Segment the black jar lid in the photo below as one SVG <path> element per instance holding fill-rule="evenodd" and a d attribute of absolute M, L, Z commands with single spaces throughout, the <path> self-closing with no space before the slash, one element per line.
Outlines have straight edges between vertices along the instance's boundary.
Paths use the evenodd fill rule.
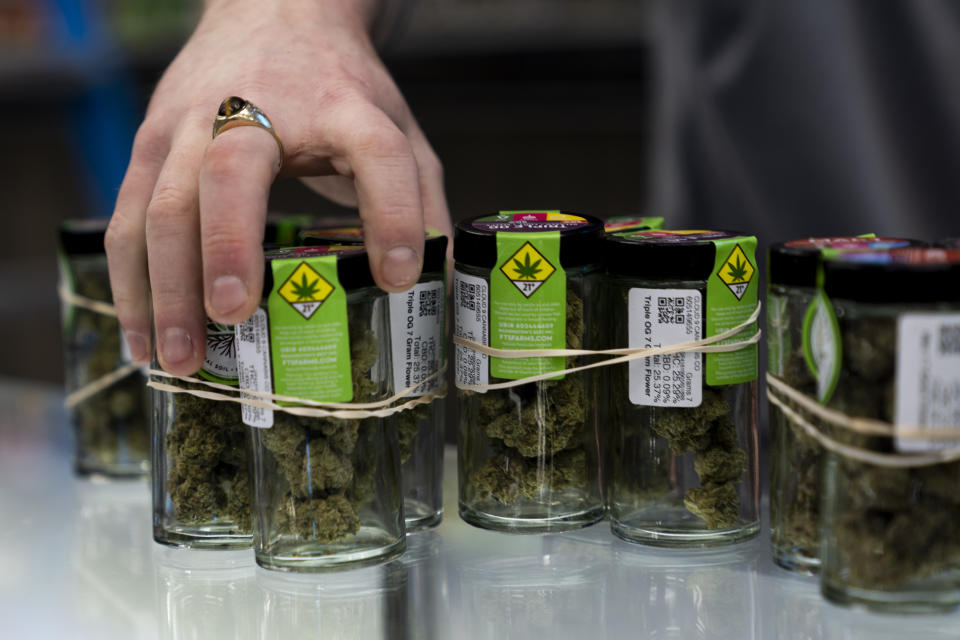
<path fill-rule="evenodd" d="M 697 230 L 668 230 L 664 231 L 643 231 L 608 235 L 604 242 L 604 253 L 607 270 L 614 275 L 673 280 L 707 280 L 715 268 L 716 254 L 715 240 L 751 236 L 733 231 Z"/>
<path fill-rule="evenodd" d="M 778 243 L 771 246 L 768 257 L 769 282 L 776 285 L 815 288 L 823 249 L 858 251 L 882 251 L 897 248 L 925 245 L 920 241 L 903 238 L 856 236 L 839 236 L 835 237 L 815 237 L 792 240 Z"/>
<path fill-rule="evenodd" d="M 78 219 L 66 220 L 61 223 L 59 230 L 59 239 L 61 248 L 68 255 L 84 255 L 105 254 L 104 238 L 109 219 Z"/>
<path fill-rule="evenodd" d="M 603 232 L 603 222 L 596 217 L 556 210 L 525 210 L 521 211 L 502 211 L 496 214 L 473 217 L 458 223 L 455 228 L 454 253 L 455 261 L 479 268 L 495 268 L 497 260 L 497 244 L 496 237 L 498 232 L 531 233 L 535 232 L 560 231 L 560 263 L 563 268 L 574 268 L 598 263 L 600 259 L 599 250 Z"/>
<path fill-rule="evenodd" d="M 300 232 L 300 242 L 306 247 L 343 245 L 352 246 L 363 246 L 364 242 L 363 238 L 362 227 L 358 225 L 304 230 Z M 428 230 L 425 240 L 423 267 L 423 273 L 436 273 L 445 271 L 446 252 L 448 238 L 436 231 Z"/>
<path fill-rule="evenodd" d="M 270 264 L 272 260 L 285 259 L 302 259 L 332 255 L 337 257 L 337 278 L 341 286 L 348 291 L 376 285 L 369 267 L 368 254 L 362 246 L 337 245 L 330 246 L 294 247 L 277 249 L 265 253 L 265 264 L 263 294 L 264 298 L 268 297 L 273 287 L 273 271 Z"/>
<path fill-rule="evenodd" d="M 953 237 L 940 240 L 934 243 L 934 246 L 945 248 L 956 248 L 960 249 L 960 237 Z"/>
<path fill-rule="evenodd" d="M 960 250 L 923 247 L 911 247 L 874 252 L 843 252 L 827 254 L 823 262 L 824 278 L 824 289 L 828 297 L 856 302 L 877 303 L 919 303 L 960 302 Z"/>

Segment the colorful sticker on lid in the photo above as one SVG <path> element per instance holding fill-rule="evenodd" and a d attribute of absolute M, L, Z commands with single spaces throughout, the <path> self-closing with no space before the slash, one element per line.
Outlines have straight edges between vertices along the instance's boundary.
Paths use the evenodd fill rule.
<path fill-rule="evenodd" d="M 301 234 L 303 238 L 312 238 L 330 242 L 336 244 L 344 242 L 355 243 L 363 243 L 364 239 L 362 226 L 348 226 L 344 227 L 313 229 L 305 231 Z"/>
<path fill-rule="evenodd" d="M 604 220 L 604 228 L 605 232 L 611 234 L 632 231 L 653 230 L 662 229 L 664 220 L 662 217 L 613 216 Z"/>
<path fill-rule="evenodd" d="M 735 236 L 712 239 L 716 255 L 714 268 L 707 282 L 706 309 L 706 337 L 713 336 L 733 328 L 748 320 L 758 304 L 758 282 L 755 253 L 757 241 L 754 236 Z M 706 383 L 712 386 L 743 383 L 756 380 L 758 368 L 758 349 L 756 343 L 735 351 L 723 353 L 707 353 L 706 358 Z M 757 331 L 755 322 L 750 328 L 718 344 L 725 344 L 742 341 Z"/>
<path fill-rule="evenodd" d="M 560 264 L 560 231 L 538 231 L 533 232 L 498 232 L 496 236 L 497 248 L 497 263 L 490 276 L 490 347 L 508 349 L 565 349 L 566 335 L 566 276 Z M 561 357 L 543 358 L 490 358 L 490 376 L 508 379 L 518 379 L 564 368 L 565 358 Z"/>
<path fill-rule="evenodd" d="M 845 252 L 833 250 L 824 250 L 823 254 L 826 259 L 852 263 L 869 264 L 926 265 L 947 265 L 960 263 L 960 250 L 922 247 L 912 247 L 873 252 Z"/>
<path fill-rule="evenodd" d="M 333 244 L 320 246 L 280 248 L 272 250 L 264 256 L 268 260 L 272 260 L 296 258 L 306 258 L 328 256 L 333 254 L 364 251 L 365 247 L 358 245 L 346 245 Z"/>
<path fill-rule="evenodd" d="M 910 246 L 911 240 L 899 238 L 878 237 L 874 234 L 866 234 L 858 236 L 824 237 L 816 238 L 807 238 L 789 241 L 783 244 L 785 248 L 808 249 L 813 251 L 825 249 L 841 251 L 846 250 L 860 251 L 867 250 L 884 250 Z"/>
<path fill-rule="evenodd" d="M 728 232 L 705 230 L 645 230 L 643 231 L 633 231 L 617 234 L 618 237 L 623 237 L 642 240 L 648 239 L 652 242 L 663 243 L 690 243 L 702 241 L 712 241 L 718 239 L 736 237 Z"/>
<path fill-rule="evenodd" d="M 498 214 L 479 218 L 471 223 L 473 227 L 480 230 L 494 232 L 555 231 L 569 230 L 588 224 L 587 220 L 583 217 L 558 211 L 502 211 Z"/>

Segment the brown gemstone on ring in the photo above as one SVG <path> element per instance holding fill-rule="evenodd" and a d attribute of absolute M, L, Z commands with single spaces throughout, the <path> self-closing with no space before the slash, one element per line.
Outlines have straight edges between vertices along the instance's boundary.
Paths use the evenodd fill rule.
<path fill-rule="evenodd" d="M 234 96 L 227 99 L 222 102 L 218 111 L 218 115 L 224 117 L 229 117 L 243 110 L 247 106 L 247 102 L 244 99 Z"/>

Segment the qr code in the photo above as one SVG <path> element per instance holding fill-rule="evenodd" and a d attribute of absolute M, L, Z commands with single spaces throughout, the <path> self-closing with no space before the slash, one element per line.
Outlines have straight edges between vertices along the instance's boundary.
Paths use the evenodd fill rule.
<path fill-rule="evenodd" d="M 477 288 L 475 284 L 471 284 L 464 281 L 459 281 L 459 306 L 474 312 L 476 305 L 476 296 Z"/>
<path fill-rule="evenodd" d="M 685 324 L 685 302 L 683 297 L 657 297 L 658 318 L 659 324 Z"/>
<path fill-rule="evenodd" d="M 960 354 L 960 325 L 945 325 L 940 327 L 939 334 L 939 345 L 941 354 Z"/>
<path fill-rule="evenodd" d="M 440 289 L 436 288 L 432 289 L 419 291 L 419 315 L 421 318 L 431 316 L 436 317 L 438 314 L 438 305 Z"/>
<path fill-rule="evenodd" d="M 255 341 L 254 326 L 252 322 L 244 322 L 238 325 L 239 331 L 239 338 L 241 342 L 253 343 Z"/>

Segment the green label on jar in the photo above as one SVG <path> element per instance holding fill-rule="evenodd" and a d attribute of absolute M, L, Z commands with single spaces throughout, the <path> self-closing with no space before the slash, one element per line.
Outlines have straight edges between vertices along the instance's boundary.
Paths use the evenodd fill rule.
<path fill-rule="evenodd" d="M 751 236 L 713 239 L 716 250 L 715 266 L 707 282 L 706 311 L 706 337 L 713 336 L 740 325 L 748 319 L 755 309 L 758 301 L 758 277 L 755 258 L 756 238 Z M 712 386 L 743 383 L 756 380 L 758 369 L 758 346 L 754 344 L 735 351 L 724 353 L 707 353 L 706 358 L 706 383 Z M 751 336 L 756 330 L 755 325 L 719 344 L 724 344 L 741 341 Z"/>
<path fill-rule="evenodd" d="M 566 277 L 559 260 L 560 248 L 560 231 L 538 232 L 497 232 L 497 263 L 490 276 L 490 347 L 507 349 L 525 349 L 564 348 L 566 332 Z M 540 358 L 490 358 L 490 375 L 511 380 L 565 368 L 565 358 L 560 357 Z"/>
<path fill-rule="evenodd" d="M 354 399 L 350 367 L 350 352 L 345 291 L 338 281 L 336 256 L 276 259 L 271 262 L 274 286 L 268 297 L 269 331 L 274 393 L 324 402 L 345 402 Z"/>

